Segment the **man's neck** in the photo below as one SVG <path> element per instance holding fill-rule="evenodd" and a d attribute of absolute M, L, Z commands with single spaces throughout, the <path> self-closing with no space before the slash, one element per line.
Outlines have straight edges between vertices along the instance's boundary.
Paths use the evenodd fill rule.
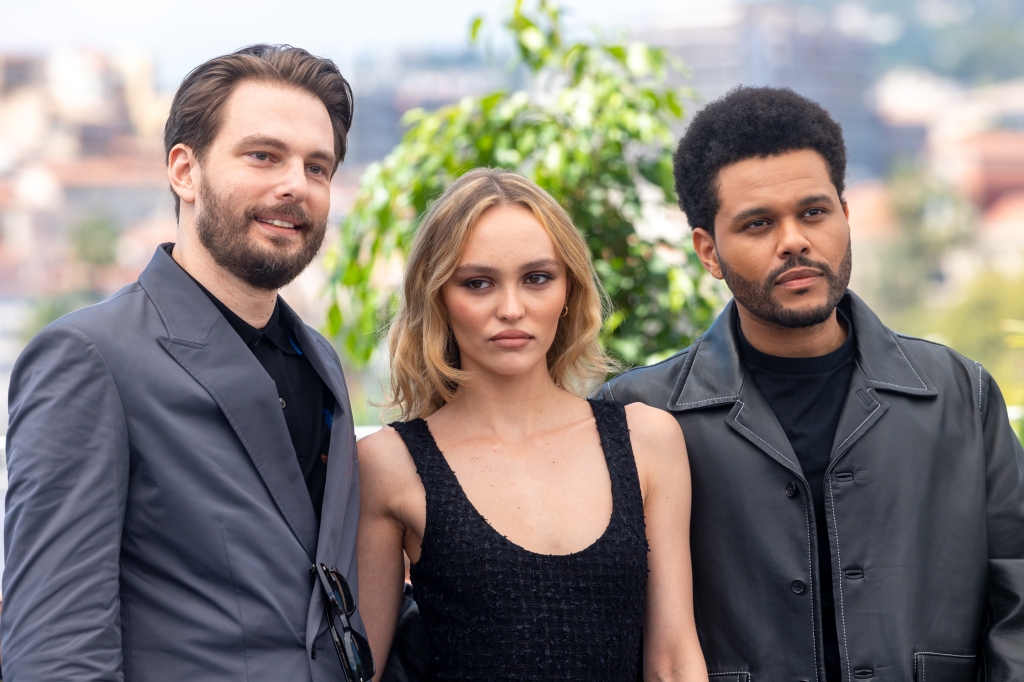
<path fill-rule="evenodd" d="M 217 264 L 207 250 L 194 240 L 185 235 L 179 230 L 178 240 L 171 253 L 172 257 L 183 269 L 233 312 L 246 322 L 258 330 L 265 327 L 273 312 L 277 298 L 277 292 L 264 290 L 253 287 L 235 277 Z"/>
<path fill-rule="evenodd" d="M 798 328 L 789 328 L 763 320 L 753 315 L 741 305 L 737 304 L 741 330 L 745 339 L 757 350 L 776 357 L 801 358 L 820 357 L 838 349 L 845 341 L 849 332 L 839 321 L 835 310 L 824 323 L 808 327 Z"/>

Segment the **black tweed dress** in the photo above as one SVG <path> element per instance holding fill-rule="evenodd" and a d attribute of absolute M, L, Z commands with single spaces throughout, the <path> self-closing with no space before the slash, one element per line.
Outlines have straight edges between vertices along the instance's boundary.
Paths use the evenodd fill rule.
<path fill-rule="evenodd" d="M 642 497 L 622 403 L 592 399 L 591 403 L 610 475 L 613 504 L 610 522 L 602 536 L 587 548 L 570 555 L 541 555 L 521 548 L 494 530 L 470 503 L 423 420 L 392 424 L 408 446 L 426 490 L 426 524 L 420 560 L 410 568 L 415 596 L 425 624 L 435 680 L 556 680 L 621 681 L 636 679 L 641 642 L 647 571 L 647 548 Z"/>

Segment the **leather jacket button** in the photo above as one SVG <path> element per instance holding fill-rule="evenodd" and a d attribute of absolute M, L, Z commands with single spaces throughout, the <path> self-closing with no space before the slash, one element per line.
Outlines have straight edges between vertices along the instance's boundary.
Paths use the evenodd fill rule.
<path fill-rule="evenodd" d="M 797 594 L 801 594 L 805 592 L 806 588 L 805 583 L 799 580 L 796 580 L 791 583 L 791 588 L 793 592 Z"/>
<path fill-rule="evenodd" d="M 796 496 L 798 492 L 798 487 L 793 483 L 791 482 L 786 485 L 785 491 L 786 495 L 791 498 Z"/>

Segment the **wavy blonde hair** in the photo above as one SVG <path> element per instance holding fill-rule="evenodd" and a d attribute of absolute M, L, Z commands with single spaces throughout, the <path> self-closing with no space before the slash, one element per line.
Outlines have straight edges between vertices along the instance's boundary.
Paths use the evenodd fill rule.
<path fill-rule="evenodd" d="M 565 210 L 545 191 L 522 175 L 503 169 L 479 168 L 465 174 L 451 184 L 425 215 L 416 233 L 407 264 L 399 308 L 388 333 L 391 373 L 390 390 L 384 406 L 399 410 L 402 419 L 425 418 L 450 401 L 469 377 L 460 367 L 459 353 L 442 298 L 442 286 L 450 279 L 461 258 L 474 226 L 485 211 L 496 206 L 521 206 L 531 211 L 550 236 L 557 253 L 566 265 L 569 287 L 566 315 L 559 319 L 557 333 L 547 353 L 548 371 L 556 385 L 581 396 L 617 366 L 604 352 L 598 341 L 609 300 L 592 266 L 589 248 Z"/>

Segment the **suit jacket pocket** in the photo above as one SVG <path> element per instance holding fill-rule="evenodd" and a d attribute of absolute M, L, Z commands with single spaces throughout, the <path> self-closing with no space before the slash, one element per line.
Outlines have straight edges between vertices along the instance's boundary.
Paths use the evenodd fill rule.
<path fill-rule="evenodd" d="M 915 653 L 915 682 L 975 682 L 977 674 L 977 666 L 976 655 L 959 655 L 927 652 Z"/>
<path fill-rule="evenodd" d="M 723 673 L 709 672 L 710 682 L 750 682 L 750 675 L 746 672 L 725 672 Z"/>

